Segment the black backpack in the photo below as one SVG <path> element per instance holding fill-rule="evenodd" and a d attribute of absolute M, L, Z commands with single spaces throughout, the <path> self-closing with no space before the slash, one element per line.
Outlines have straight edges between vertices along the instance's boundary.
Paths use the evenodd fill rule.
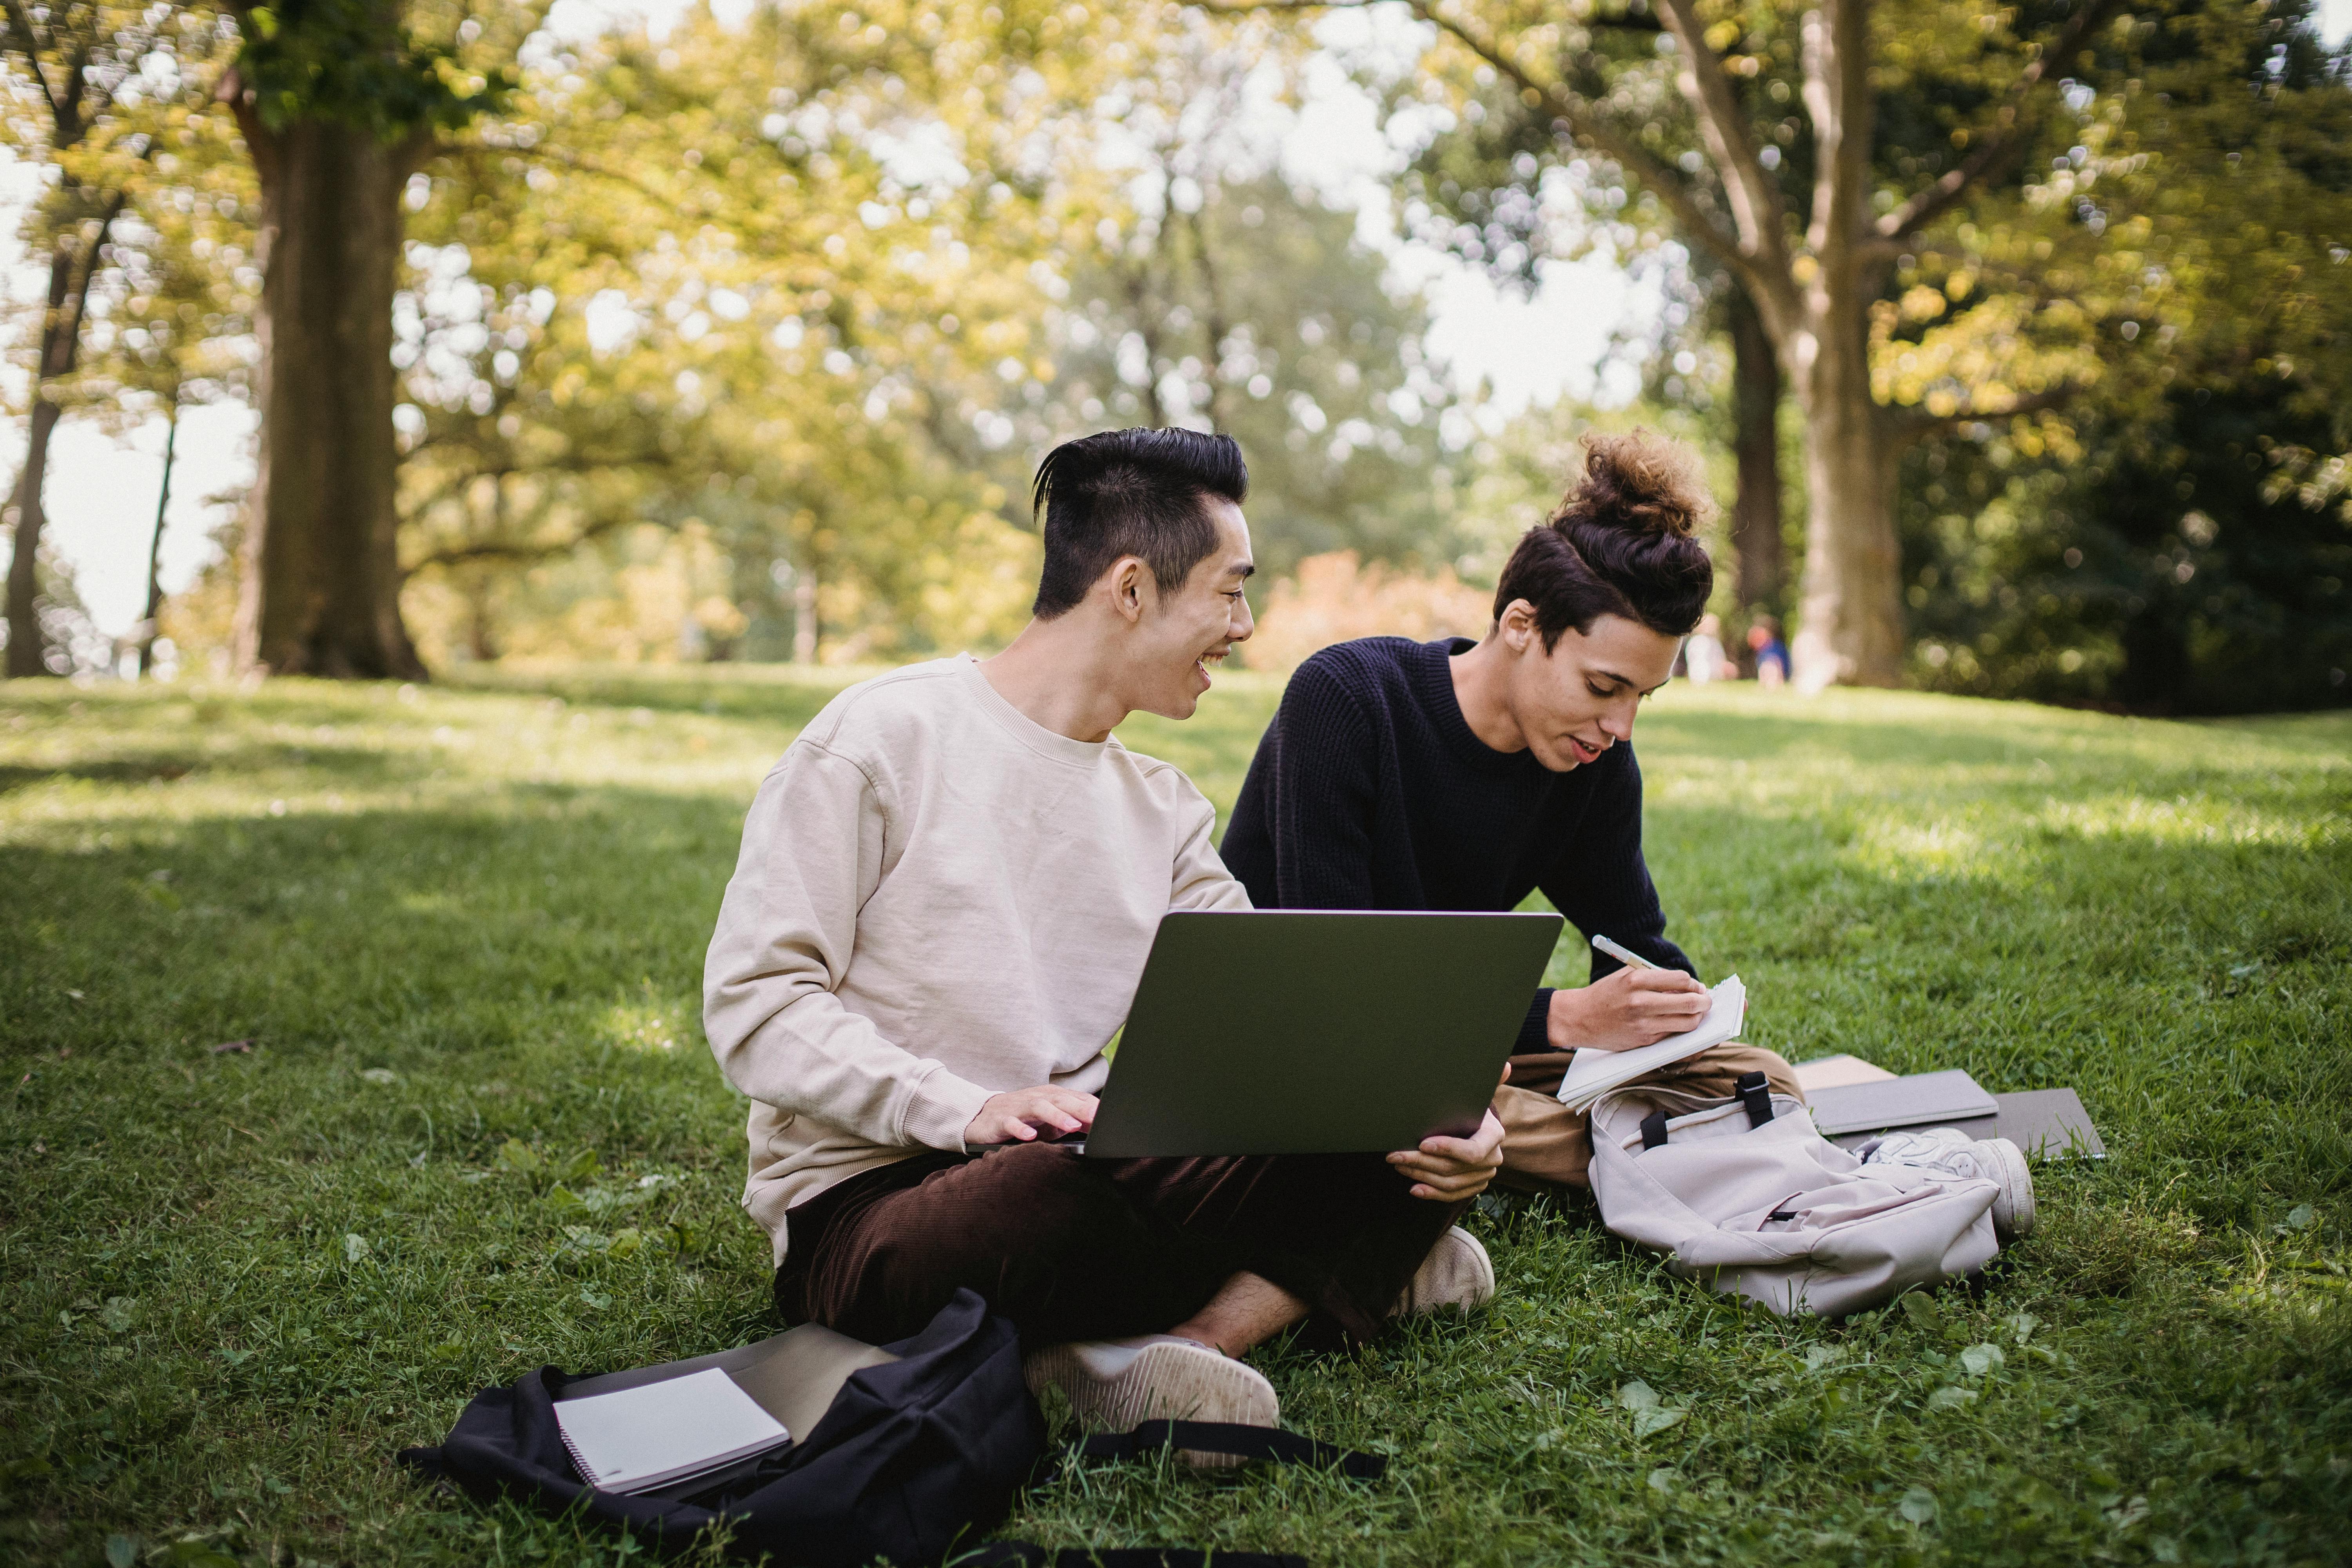
<path fill-rule="evenodd" d="M 861 1568 L 879 1558 L 904 1568 L 951 1560 L 963 1568 L 1047 1563 L 1055 1555 L 1024 1542 L 972 1542 L 972 1531 L 1002 1518 L 1034 1475 L 1045 1448 L 1046 1425 L 1025 1384 L 1016 1331 L 970 1290 L 961 1290 L 919 1335 L 885 1347 L 901 1359 L 853 1373 L 807 1439 L 656 1493 L 625 1495 L 594 1489 L 579 1479 L 560 1436 L 552 1406 L 572 1377 L 551 1366 L 475 1396 L 443 1445 L 402 1451 L 400 1461 L 484 1500 L 503 1493 L 558 1513 L 576 1510 L 672 1551 L 724 1520 L 731 1528 L 731 1552 L 748 1559 L 765 1553 L 784 1568 Z M 1339 1468 L 1353 1477 L 1377 1478 L 1385 1463 L 1276 1429 L 1151 1421 L 1127 1434 L 1093 1436 L 1073 1451 L 1076 1458 L 1117 1458 L 1171 1446 Z M 1188 1568 L 1205 1560 L 1197 1551 L 1148 1549 L 1058 1554 L 1070 1564 L 1101 1563 L 1105 1568 Z M 1215 1562 L 1235 1568 L 1305 1568 L 1304 1559 L 1218 1552 Z"/>

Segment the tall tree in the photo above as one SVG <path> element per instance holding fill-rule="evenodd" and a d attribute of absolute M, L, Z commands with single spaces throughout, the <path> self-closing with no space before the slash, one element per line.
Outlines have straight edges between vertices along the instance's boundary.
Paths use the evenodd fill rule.
<path fill-rule="evenodd" d="M 259 438 L 257 475 L 248 502 L 238 641 L 241 662 L 270 671 L 347 678 L 419 678 L 425 674 L 400 616 L 392 316 L 402 261 L 403 193 L 425 159 L 510 85 L 509 62 L 544 8 L 537 3 L 491 8 L 482 16 L 433 0 L 230 0 L 243 30 L 243 48 L 222 87 L 248 142 L 260 185 Z"/>
<path fill-rule="evenodd" d="M 243 398 L 247 391 L 257 275 L 251 264 L 252 222 L 257 202 L 231 116 L 208 104 L 165 128 L 165 149 L 146 161 L 131 204 L 119 217 L 89 289 L 81 366 L 59 396 L 118 436 L 148 427 L 159 415 L 165 422 L 163 480 L 150 550 L 146 608 L 130 637 L 138 644 L 142 673 L 152 668 L 162 605 L 161 551 L 174 473 L 181 415 L 189 407 Z"/>
<path fill-rule="evenodd" d="M 2015 412 L 2061 396 L 2056 386 L 2024 395 L 1994 374 L 1947 408 L 1912 412 L 1885 405 L 1874 385 L 1872 315 L 1898 264 L 1977 191 L 2017 170 L 2062 82 L 2121 0 L 2080 0 L 2037 40 L 2011 37 L 2007 13 L 1979 20 L 1887 0 L 1824 0 L 1795 9 L 1711 0 L 1654 0 L 1661 69 L 1630 72 L 1596 43 L 1620 7 L 1575 0 L 1403 0 L 1545 128 L 1555 157 L 1604 159 L 1669 214 L 1685 239 L 1728 269 L 1754 304 L 1803 412 L 1808 521 L 1802 601 L 1794 653 L 1801 684 L 1898 682 L 1905 655 L 1899 552 L 1894 518 L 1895 458 L 1907 440 L 1937 423 Z M 2010 65 L 2004 79 L 1953 106 L 1974 110 L 1951 131 L 1955 156 L 1916 162 L 1908 189 L 1883 189 L 1873 166 L 1880 89 L 1873 78 L 1909 28 L 1979 38 L 1979 76 Z M 1328 10 L 1363 0 L 1211 0 L 1216 9 Z M 1775 133 L 1792 74 L 1804 144 Z M 1811 188 L 1793 203 L 1777 172 L 1801 152 Z M 1653 0 L 1632 0 L 1636 16 L 1653 10 Z"/>
<path fill-rule="evenodd" d="M 201 56 L 205 31 L 202 16 L 182 16 L 167 7 L 127 5 L 102 0 L 55 0 L 40 5 L 8 0 L 0 8 L 0 54 L 5 54 L 6 89 L 21 112 L 8 118 L 19 155 L 55 173 L 27 217 L 27 249 L 47 255 L 47 278 L 37 331 L 31 334 L 26 456 L 12 497 L 14 550 L 6 589 L 8 676 L 49 674 L 39 610 L 38 552 L 46 524 L 43 498 L 48 449 L 64 409 L 58 392 L 77 370 L 91 282 L 158 127 L 152 111 L 185 79 Z"/>
<path fill-rule="evenodd" d="M 1738 481 L 1731 520 L 1738 598 L 1742 608 L 1752 613 L 1777 609 L 1784 581 L 1783 500 L 1780 457 L 1779 416 L 1784 384 L 1769 334 L 1745 289 L 1732 288 L 1724 291 L 1723 311 L 1732 347 L 1732 416 Z"/>

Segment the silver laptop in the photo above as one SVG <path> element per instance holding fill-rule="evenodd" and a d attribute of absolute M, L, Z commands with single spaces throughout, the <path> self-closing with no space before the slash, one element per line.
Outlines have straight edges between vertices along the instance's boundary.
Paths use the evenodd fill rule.
<path fill-rule="evenodd" d="M 1513 1047 L 1564 922 L 1558 914 L 1294 911 L 1186 912 L 1162 918 L 1092 1125 L 1080 1145 L 1089 1157 L 1190 1156 L 1386 1152 L 1412 1148 L 1428 1135 L 1475 1132 Z"/>

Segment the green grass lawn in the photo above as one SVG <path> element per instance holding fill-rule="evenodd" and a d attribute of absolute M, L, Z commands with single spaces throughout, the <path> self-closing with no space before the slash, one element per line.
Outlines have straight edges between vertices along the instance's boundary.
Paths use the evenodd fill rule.
<path fill-rule="evenodd" d="M 1679 939 L 1713 979 L 1736 967 L 1751 985 L 1751 1037 L 1794 1058 L 1853 1050 L 1899 1070 L 1962 1066 L 1991 1089 L 2076 1085 L 2113 1152 L 2102 1167 L 2040 1169 L 2041 1231 L 2002 1262 L 1983 1300 L 1947 1295 L 1832 1326 L 1738 1311 L 1608 1237 L 1587 1204 L 1488 1203 L 1476 1217 L 1502 1281 L 1498 1300 L 1469 1320 L 1420 1321 L 1356 1358 L 1262 1354 L 1295 1427 L 1396 1457 L 1382 1484 L 1274 1470 L 1224 1481 L 1150 1462 L 1073 1471 L 1007 1527 L 1059 1544 L 1198 1543 L 1293 1551 L 1334 1563 L 2344 1562 L 2352 1547 L 2352 716 L 2191 726 L 1913 696 L 1681 690 L 1643 717 L 1650 857 Z M 0 1557 L 39 1563 L 618 1563 L 635 1545 L 511 1509 L 479 1510 L 414 1485 L 386 1462 L 397 1447 L 436 1439 L 471 1393 L 544 1363 L 602 1371 L 736 1344 L 772 1331 L 764 1241 L 739 1211 L 742 1110 L 700 1042 L 698 988 L 703 949 L 755 782 L 841 676 L 593 673 L 427 688 L 0 688 Z M 1192 724 L 1134 723 L 1129 742 L 1184 765 L 1225 808 L 1279 688 L 1228 678 Z M 1573 932 L 1555 969 L 1581 977 Z"/>

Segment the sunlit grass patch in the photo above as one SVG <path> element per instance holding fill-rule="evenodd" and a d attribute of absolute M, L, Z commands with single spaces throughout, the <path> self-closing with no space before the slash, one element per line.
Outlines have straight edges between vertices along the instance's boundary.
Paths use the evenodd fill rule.
<path fill-rule="evenodd" d="M 2140 794 L 2115 791 L 2094 798 L 2048 802 L 2033 820 L 2036 827 L 2088 839 L 2137 838 L 2157 843 L 2267 844 L 2313 851 L 2342 844 L 2352 833 L 2352 795 L 2340 801 L 2336 809 L 2296 812 L 2274 803 L 2253 803 L 2234 793 L 2211 792 L 2156 800 Z"/>
<path fill-rule="evenodd" d="M 1881 823 L 1866 827 L 1855 856 L 1857 863 L 1895 877 L 1995 875 L 1999 869 L 1993 847 L 1980 832 L 1945 816 L 1925 824 Z"/>

